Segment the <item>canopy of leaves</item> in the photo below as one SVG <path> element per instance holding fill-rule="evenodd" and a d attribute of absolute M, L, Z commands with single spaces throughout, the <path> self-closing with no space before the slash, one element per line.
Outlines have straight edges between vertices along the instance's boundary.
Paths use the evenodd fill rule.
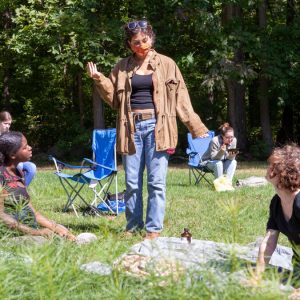
<path fill-rule="evenodd" d="M 220 124 L 228 119 L 228 92 L 225 85 L 228 78 L 246 87 L 245 101 L 247 120 L 247 138 L 250 144 L 261 138 L 260 119 L 257 113 L 257 92 L 255 86 L 261 74 L 268 79 L 268 98 L 270 102 L 271 125 L 274 141 L 281 126 L 281 121 L 285 106 L 291 107 L 293 112 L 292 138 L 297 142 L 299 129 L 300 63 L 300 30 L 299 5 L 291 1 L 268 1 L 265 27 L 258 26 L 258 7 L 263 1 L 239 1 L 155 0 L 143 1 L 117 0 L 60 0 L 3 0 L 0 5 L 1 18 L 0 49 L 0 86 L 2 94 L 1 109 L 10 110 L 16 122 L 12 128 L 24 131 L 32 144 L 41 151 L 47 151 L 53 146 L 71 150 L 77 147 L 88 148 L 90 134 L 93 127 L 92 100 L 92 83 L 85 74 L 86 61 L 95 61 L 102 72 L 107 75 L 120 58 L 129 55 L 128 51 L 123 45 L 122 25 L 130 20 L 145 17 L 151 22 L 157 35 L 155 48 L 160 52 L 171 57 L 178 63 L 189 89 L 194 108 L 209 128 L 216 129 Z M 114 126 L 116 113 L 110 113 L 110 108 L 105 107 L 105 126 Z M 184 152 L 186 129 L 180 124 L 179 152 Z M 238 8 L 241 13 L 226 20 L 225 11 L 232 8 Z M 236 58 L 236 49 L 243 49 L 243 59 L 237 63 Z"/>

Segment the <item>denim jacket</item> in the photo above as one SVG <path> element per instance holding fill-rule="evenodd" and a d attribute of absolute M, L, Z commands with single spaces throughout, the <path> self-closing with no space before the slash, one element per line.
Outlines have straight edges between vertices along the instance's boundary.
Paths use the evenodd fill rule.
<path fill-rule="evenodd" d="M 188 91 L 180 71 L 175 62 L 170 58 L 153 51 L 149 61 L 149 66 L 153 71 L 153 99 L 157 121 L 155 131 L 156 151 L 163 151 L 176 147 L 178 139 L 176 116 L 178 116 L 191 133 L 194 138 L 199 136 L 205 134 L 208 130 L 194 111 L 192 107 Z M 134 135 L 134 124 L 131 112 L 130 100 L 131 92 L 131 78 L 137 70 L 138 66 L 133 56 L 130 56 L 119 61 L 114 68 L 108 78 L 102 74 L 99 80 L 95 80 L 96 88 L 102 98 L 106 102 L 113 108 L 118 110 L 117 125 L 117 151 L 122 154 L 135 154 Z"/>

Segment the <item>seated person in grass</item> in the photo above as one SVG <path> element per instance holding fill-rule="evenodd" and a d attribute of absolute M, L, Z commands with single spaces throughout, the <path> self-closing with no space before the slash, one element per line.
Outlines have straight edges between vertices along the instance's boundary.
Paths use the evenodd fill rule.
<path fill-rule="evenodd" d="M 268 160 L 269 165 L 267 171 L 266 178 L 275 188 L 276 194 L 271 201 L 269 213 L 269 217 L 266 228 L 267 233 L 260 246 L 258 256 L 256 272 L 254 280 L 258 281 L 265 269 L 265 265 L 269 262 L 272 255 L 277 245 L 279 233 L 283 233 L 290 240 L 293 251 L 293 270 L 291 284 L 295 287 L 300 288 L 300 200 L 300 147 L 294 144 L 279 148 L 275 148 Z"/>
<path fill-rule="evenodd" d="M 17 167 L 19 163 L 26 162 L 32 157 L 32 149 L 27 143 L 27 141 L 21 132 L 11 132 L 6 132 L 0 135 L 0 183 L 1 187 L 0 200 L 0 220 L 11 229 L 17 230 L 25 234 L 32 235 L 46 236 L 47 237 L 56 234 L 70 240 L 75 241 L 75 236 L 66 228 L 48 219 L 35 210 L 32 205 L 24 183 L 24 178 L 22 173 Z"/>
<path fill-rule="evenodd" d="M 202 159 L 206 164 L 207 167 L 214 172 L 215 178 L 218 178 L 224 174 L 226 174 L 226 176 L 231 182 L 234 175 L 236 169 L 237 163 L 235 159 L 238 151 L 236 149 L 237 144 L 237 140 L 234 136 L 234 131 L 232 127 L 227 123 L 223 123 L 219 128 L 220 134 L 214 137 L 210 142 L 208 150 L 203 154 Z"/>
<path fill-rule="evenodd" d="M 28 161 L 26 162 L 20 162 L 17 167 L 19 170 L 23 172 L 26 186 L 30 186 L 29 185 L 33 179 L 36 173 L 36 165 L 33 163 Z M 10 113 L 6 111 L 1 111 L 0 114 L 0 135 L 5 132 L 8 132 L 10 128 L 12 122 L 12 118 Z"/>

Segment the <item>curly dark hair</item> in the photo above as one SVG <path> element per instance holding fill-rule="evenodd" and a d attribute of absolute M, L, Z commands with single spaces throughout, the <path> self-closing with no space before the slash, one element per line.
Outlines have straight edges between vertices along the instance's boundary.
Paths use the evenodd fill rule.
<path fill-rule="evenodd" d="M 152 48 L 154 45 L 156 36 L 150 24 L 147 20 L 143 19 L 143 21 L 147 22 L 147 27 L 145 28 L 141 28 L 138 26 L 133 30 L 129 29 L 128 26 L 129 22 L 123 26 L 124 34 L 125 34 L 124 41 L 125 46 L 129 49 L 131 49 L 130 46 L 129 42 L 130 42 L 133 36 L 140 32 L 142 32 L 144 33 L 152 39 Z M 140 21 L 134 20 L 130 22 L 138 22 Z"/>
<path fill-rule="evenodd" d="M 10 132 L 6 132 L 1 135 L 0 136 L 0 165 L 6 164 L 10 159 L 11 155 L 15 154 L 20 148 L 22 144 L 22 139 L 23 135 L 21 132 L 11 131 Z"/>
<path fill-rule="evenodd" d="M 278 176 L 277 188 L 289 190 L 289 191 L 293 192 L 297 191 L 300 187 L 300 148 L 297 144 L 289 144 L 282 147 L 275 148 L 272 153 L 268 159 L 271 168 L 270 177 L 271 178 Z"/>

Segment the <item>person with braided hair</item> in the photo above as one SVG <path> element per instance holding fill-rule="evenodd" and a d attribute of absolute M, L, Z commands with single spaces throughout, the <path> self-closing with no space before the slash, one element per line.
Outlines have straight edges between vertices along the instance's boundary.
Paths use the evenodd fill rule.
<path fill-rule="evenodd" d="M 25 180 L 25 184 L 28 188 L 29 185 L 32 181 L 36 173 L 36 165 L 32 162 L 26 161 L 28 162 L 19 163 L 18 168 L 21 172 L 23 172 Z M 0 135 L 4 133 L 4 132 L 8 132 L 12 123 L 12 118 L 11 114 L 7 111 L 1 111 L 0 114 Z"/>
<path fill-rule="evenodd" d="M 0 220 L 9 228 L 29 235 L 49 237 L 56 234 L 74 242 L 76 238 L 66 227 L 48 219 L 37 211 L 36 211 L 31 202 L 26 188 L 23 174 L 17 167 L 19 163 L 25 162 L 29 161 L 32 155 L 32 149 L 28 144 L 26 139 L 22 133 L 13 131 L 9 132 L 6 132 L 0 135 L 0 184 L 1 188 L 0 199 Z"/>

